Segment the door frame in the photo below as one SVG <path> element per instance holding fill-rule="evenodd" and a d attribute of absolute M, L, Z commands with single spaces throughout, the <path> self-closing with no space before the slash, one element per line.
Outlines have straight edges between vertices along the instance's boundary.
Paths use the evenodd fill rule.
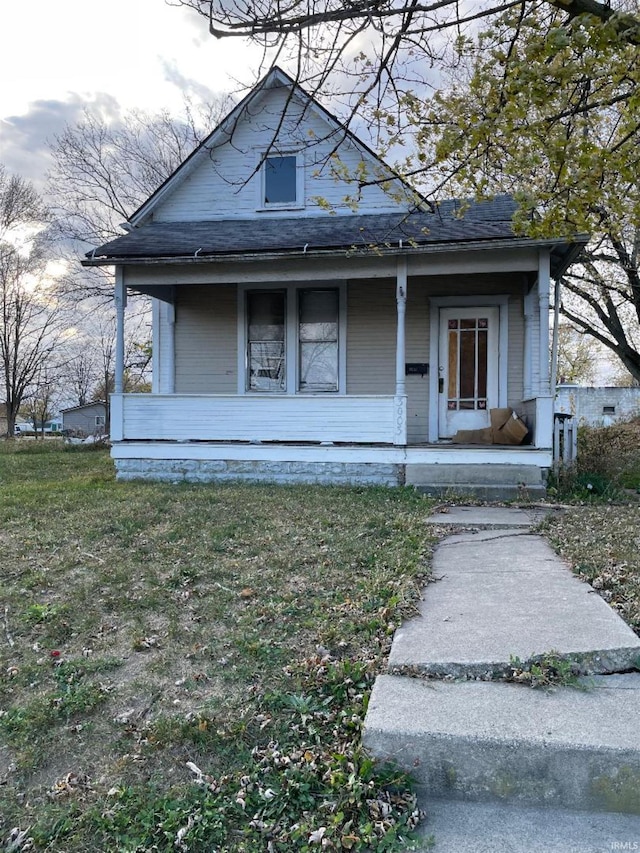
<path fill-rule="evenodd" d="M 430 297 L 430 322 L 429 326 L 430 342 L 429 347 L 430 355 L 429 388 L 429 421 L 428 438 L 429 442 L 437 442 L 439 438 L 439 394 L 438 385 L 439 371 L 440 309 L 460 307 L 468 308 L 499 307 L 498 354 L 498 407 L 506 407 L 508 392 L 508 348 L 509 338 L 508 321 L 509 295 L 498 295 L 443 297 Z"/>

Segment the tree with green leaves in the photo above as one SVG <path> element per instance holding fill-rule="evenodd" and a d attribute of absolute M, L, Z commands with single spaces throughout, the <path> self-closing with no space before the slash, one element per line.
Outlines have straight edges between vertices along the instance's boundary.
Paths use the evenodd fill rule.
<path fill-rule="evenodd" d="M 588 334 L 613 352 L 632 376 L 640 380 L 640 187 L 637 178 L 640 168 L 640 47 L 617 43 L 589 18 L 574 21 L 569 34 L 561 26 L 551 36 L 545 16 L 529 14 L 527 18 L 504 17 L 499 27 L 480 35 L 472 50 L 463 51 L 455 82 L 430 99 L 406 98 L 406 115 L 415 128 L 418 156 L 426 170 L 443 170 L 448 177 L 447 189 L 461 195 L 481 196 L 508 191 L 520 202 L 515 224 L 522 233 L 539 237 L 588 231 L 594 236 L 578 262 L 564 275 L 561 312 L 579 332 Z M 392 129 L 387 135 L 390 146 L 398 143 L 399 135 Z M 410 159 L 403 164 L 409 170 L 414 162 Z"/>
<path fill-rule="evenodd" d="M 261 0 L 247 5 L 211 0 L 180 0 L 208 20 L 210 32 L 216 38 L 245 38 L 263 46 L 267 60 L 282 62 L 313 95 L 326 96 L 347 123 L 365 120 L 376 136 L 372 141 L 383 155 L 396 159 L 397 169 L 436 202 L 443 196 L 485 196 L 507 190 L 520 202 L 515 224 L 520 233 L 538 237 L 592 233 L 595 238 L 578 265 L 565 277 L 562 311 L 580 332 L 588 333 L 611 350 L 634 378 L 640 379 L 640 186 L 640 5 L 638 0 L 482 0 L 467 3 L 453 0 L 356 0 L 348 4 L 334 0 L 318 5 L 314 0 Z M 375 175 L 352 175 L 352 182 L 360 185 L 381 180 Z"/>

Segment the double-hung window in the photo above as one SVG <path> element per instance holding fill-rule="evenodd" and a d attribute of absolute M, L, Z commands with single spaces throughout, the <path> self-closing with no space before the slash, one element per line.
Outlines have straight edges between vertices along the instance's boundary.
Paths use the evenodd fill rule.
<path fill-rule="evenodd" d="M 302 166 L 299 160 L 300 155 L 293 153 L 282 154 L 269 154 L 265 156 L 260 169 L 260 196 L 258 200 L 258 209 L 264 210 L 271 209 L 288 209 L 304 207 L 304 179 Z"/>
<path fill-rule="evenodd" d="M 284 391 L 286 387 L 285 361 L 286 343 L 285 328 L 286 306 L 286 291 L 276 291 L 262 290 L 247 293 L 248 390 L 257 391 Z"/>
<path fill-rule="evenodd" d="M 340 288 L 304 287 L 290 287 L 286 289 L 247 290 L 245 303 L 246 377 L 245 387 L 247 391 L 302 393 L 338 392 L 340 387 Z"/>
<path fill-rule="evenodd" d="M 298 323 L 297 327 L 298 349 L 298 391 L 338 391 L 338 340 L 339 318 L 339 295 L 337 289 L 300 289 L 298 293 Z"/>

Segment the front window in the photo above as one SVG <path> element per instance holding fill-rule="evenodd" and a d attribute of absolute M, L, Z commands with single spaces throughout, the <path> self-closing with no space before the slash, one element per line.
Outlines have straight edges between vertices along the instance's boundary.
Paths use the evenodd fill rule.
<path fill-rule="evenodd" d="M 338 290 L 330 290 L 299 290 L 299 313 L 298 332 L 299 354 L 299 391 L 338 391 Z"/>
<path fill-rule="evenodd" d="M 261 391 L 285 391 L 285 320 L 286 296 L 284 291 L 256 291 L 247 293 L 248 351 L 248 390 Z"/>
<path fill-rule="evenodd" d="M 286 290 L 256 290 L 246 292 L 246 359 L 247 369 L 246 390 L 266 392 L 337 392 L 339 388 L 339 288 L 306 288 L 290 287 Z"/>
<path fill-rule="evenodd" d="M 297 157 L 293 155 L 286 155 L 282 156 L 269 156 L 265 158 L 263 170 L 264 186 L 263 202 L 264 206 L 294 204 L 298 203 L 297 190 Z"/>

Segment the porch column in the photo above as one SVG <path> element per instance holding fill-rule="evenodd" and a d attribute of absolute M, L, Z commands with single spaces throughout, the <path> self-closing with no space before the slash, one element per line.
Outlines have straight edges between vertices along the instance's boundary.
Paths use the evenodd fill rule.
<path fill-rule="evenodd" d="M 115 278 L 115 291 L 114 298 L 116 310 L 116 342 L 115 361 L 114 394 L 122 394 L 124 386 L 124 354 L 125 350 L 124 339 L 124 324 L 125 310 L 127 302 L 127 296 L 122 267 L 116 267 Z"/>
<path fill-rule="evenodd" d="M 549 250 L 540 250 L 539 258 L 538 291 L 540 326 L 539 377 L 539 395 L 546 396 L 551 395 L 550 380 L 550 353 L 549 349 L 550 343 L 549 327 L 550 297 L 550 255 Z"/>
<path fill-rule="evenodd" d="M 560 279 L 555 279 L 554 292 L 553 332 L 552 336 L 550 390 L 555 399 L 557 381 L 558 356 L 559 340 L 559 321 L 561 296 L 560 283 Z"/>
<path fill-rule="evenodd" d="M 406 339 L 405 328 L 407 285 L 407 257 L 399 257 L 397 263 L 396 299 L 397 307 L 396 367 L 396 385 L 394 405 L 395 413 L 394 445 L 406 445 L 407 435 L 407 407 L 405 369 L 406 353 Z"/>
<path fill-rule="evenodd" d="M 406 392 L 405 365 L 405 323 L 406 307 L 407 285 L 407 264 L 406 257 L 400 257 L 397 263 L 397 282 L 396 291 L 397 313 L 396 367 L 396 396 L 404 396 Z"/>
<path fill-rule="evenodd" d="M 166 393 L 171 394 L 175 394 L 175 303 L 171 302 L 166 305 L 167 319 L 167 328 L 168 332 L 167 339 L 167 348 L 166 352 L 167 356 L 166 375 Z"/>
<path fill-rule="evenodd" d="M 533 374 L 533 324 L 535 307 L 534 294 L 533 290 L 524 294 L 524 361 L 523 366 L 524 384 L 523 395 L 525 400 L 529 400 L 534 396 L 534 392 L 532 380 Z"/>
<path fill-rule="evenodd" d="M 535 446 L 542 448 L 551 448 L 553 441 L 553 418 L 554 396 L 551 389 L 550 361 L 551 363 L 549 322 L 550 318 L 550 250 L 540 250 L 539 259 L 538 290 L 539 320 L 539 380 L 536 401 Z"/>

